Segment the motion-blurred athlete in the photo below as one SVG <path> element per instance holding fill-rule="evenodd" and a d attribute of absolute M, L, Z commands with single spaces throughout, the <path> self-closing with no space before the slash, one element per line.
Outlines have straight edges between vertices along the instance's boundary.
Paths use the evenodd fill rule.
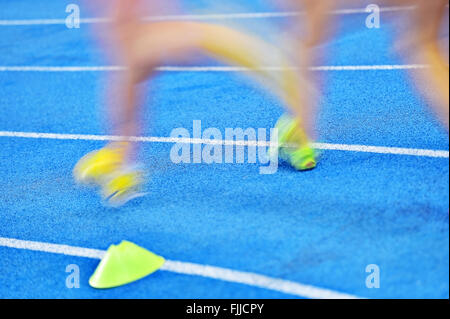
<path fill-rule="evenodd" d="M 406 14 L 406 31 L 398 32 L 395 49 L 412 64 L 426 65 L 426 67 L 411 70 L 411 75 L 423 95 L 427 97 L 434 112 L 448 132 L 449 126 L 449 71 L 448 58 L 440 46 L 439 35 L 445 17 L 448 11 L 448 0 L 379 0 L 375 2 L 380 6 L 404 6 Z M 315 85 L 314 75 L 309 72 L 307 68 L 320 64 L 324 54 L 321 50 L 321 45 L 332 36 L 336 29 L 336 14 L 332 14 L 334 10 L 342 9 L 342 5 L 360 5 L 361 1 L 355 0 L 289 0 L 288 2 L 297 10 L 305 13 L 299 16 L 297 25 L 291 32 L 294 38 L 298 38 L 297 49 L 298 59 L 297 64 L 302 78 L 310 80 L 310 85 Z M 318 96 L 310 97 L 305 85 L 299 87 L 300 94 L 307 103 L 303 105 L 303 117 L 305 121 L 304 126 L 309 135 L 315 139 L 314 125 L 315 115 L 318 111 Z M 296 119 L 288 116 L 283 116 L 276 125 L 279 129 L 280 147 L 283 148 L 283 142 L 293 138 L 287 134 L 295 127 Z"/>
<path fill-rule="evenodd" d="M 256 38 L 226 27 L 213 24 L 178 21 L 147 23 L 142 21 L 141 0 L 108 0 L 111 11 L 112 23 L 102 31 L 116 60 L 127 68 L 119 74 L 120 80 L 118 86 L 110 90 L 115 93 L 114 100 L 116 108 L 110 107 L 113 134 L 122 138 L 84 156 L 74 167 L 74 176 L 78 183 L 100 186 L 102 197 L 107 205 L 119 206 L 136 197 L 143 195 L 141 188 L 143 172 L 135 165 L 135 145 L 130 137 L 139 136 L 138 112 L 140 105 L 140 97 L 142 93 L 138 84 L 155 75 L 155 69 L 165 61 L 186 62 L 192 60 L 198 52 L 203 52 L 226 63 L 247 68 L 277 94 L 294 116 L 295 121 L 290 121 L 289 128 L 284 129 L 282 138 L 295 140 L 296 145 L 282 152 L 297 170 L 308 170 L 316 167 L 316 157 L 304 128 L 302 118 L 304 114 L 303 105 L 308 104 L 302 99 L 299 88 L 304 84 L 297 71 L 284 59 L 278 59 L 281 69 L 273 72 L 262 67 L 267 65 L 267 60 L 277 49 Z M 158 13 L 156 0 L 148 0 L 147 4 L 154 5 L 152 14 Z"/>

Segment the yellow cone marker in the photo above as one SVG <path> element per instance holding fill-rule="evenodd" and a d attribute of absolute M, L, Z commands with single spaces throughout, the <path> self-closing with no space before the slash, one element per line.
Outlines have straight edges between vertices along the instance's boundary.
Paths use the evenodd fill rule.
<path fill-rule="evenodd" d="M 117 287 L 139 280 L 153 273 L 162 267 L 165 261 L 163 257 L 157 255 L 133 243 L 127 241 L 123 241 L 118 245 L 111 245 L 102 259 L 89 281 L 90 285 L 95 288 L 102 289 Z"/>

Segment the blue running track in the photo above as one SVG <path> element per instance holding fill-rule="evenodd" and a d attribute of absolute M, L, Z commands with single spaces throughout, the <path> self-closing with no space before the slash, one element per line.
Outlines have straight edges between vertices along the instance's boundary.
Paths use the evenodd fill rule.
<path fill-rule="evenodd" d="M 29 0 L 1 0 L 0 8 L 0 298 L 310 298 L 308 293 L 292 293 L 208 277 L 163 271 L 121 288 L 99 291 L 88 286 L 88 280 L 98 264 L 97 259 L 45 252 L 46 243 L 104 250 L 122 240 L 129 240 L 170 260 L 235 270 L 364 298 L 449 298 L 449 139 L 403 70 L 326 71 L 329 85 L 325 89 L 320 118 L 320 143 L 359 145 L 442 151 L 440 157 L 333 150 L 323 150 L 318 168 L 310 172 L 298 173 L 282 162 L 276 175 L 259 175 L 259 164 L 174 164 L 170 159 L 171 143 L 142 143 L 140 158 L 150 175 L 146 188 L 149 194 L 119 209 L 103 208 L 96 192 L 76 186 L 70 172 L 81 156 L 104 145 L 103 141 L 14 137 L 14 132 L 98 135 L 107 135 L 102 115 L 103 99 L 106 88 L 106 72 L 57 72 L 13 71 L 11 66 L 102 66 L 109 65 L 95 41 L 90 25 L 82 24 L 80 29 L 67 29 L 64 24 L 2 25 L 2 21 L 39 19 L 64 19 L 66 5 L 77 1 Z M 271 128 L 283 112 L 280 101 L 235 72 L 162 72 L 153 82 L 142 118 L 146 122 L 144 136 L 168 137 L 174 128 L 183 127 L 192 132 L 193 120 L 201 120 L 202 128 L 215 127 L 223 133 L 226 128 Z M 394 37 L 388 23 L 378 30 L 364 27 L 365 14 L 349 15 L 338 38 L 326 44 L 329 57 L 327 65 L 396 65 L 405 63 L 388 50 Z M 66 266 L 76 264 L 80 270 L 80 289 L 66 288 Z M 380 271 L 380 288 L 366 288 L 366 266 L 376 264 Z M 284 23 L 280 18 L 239 20 L 256 30 Z M 261 0 L 246 1 L 244 12 L 267 12 L 277 10 Z M 186 13 L 203 7 L 212 1 L 186 1 Z M 13 239 L 27 241 L 28 247 L 9 247 Z M 197 65 L 205 66 L 217 64 L 204 58 Z"/>

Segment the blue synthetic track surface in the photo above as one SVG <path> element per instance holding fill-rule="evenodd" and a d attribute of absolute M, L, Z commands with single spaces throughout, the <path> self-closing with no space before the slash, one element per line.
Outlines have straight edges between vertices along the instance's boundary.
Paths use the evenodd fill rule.
<path fill-rule="evenodd" d="M 147 186 L 148 196 L 131 202 L 119 210 L 103 207 L 94 191 L 77 187 L 71 175 L 73 166 L 81 156 L 102 146 L 104 142 L 0 137 L 0 237 L 101 249 L 126 239 L 170 259 L 245 271 L 369 298 L 449 298 L 449 160 L 444 158 L 336 151 L 323 151 L 318 169 L 300 174 L 283 163 L 275 175 L 259 175 L 259 164 L 173 164 L 169 156 L 172 145 L 167 143 L 144 143 L 140 157 L 151 176 Z M 441 127 L 403 70 L 329 72 L 320 119 L 320 142 L 441 150 L 449 150 L 448 135 Z M 98 264 L 98 260 L 0 247 L 0 298 L 293 298 L 289 294 L 201 277 L 161 272 L 124 287 L 103 291 L 95 290 L 88 285 L 88 279 Z M 146 124 L 145 135 L 166 137 L 177 127 L 192 128 L 193 120 L 201 120 L 203 128 L 271 128 L 284 110 L 277 99 L 240 75 L 233 73 L 172 72 L 160 74 L 153 83 L 143 116 Z M 102 100 L 106 86 L 106 72 L 0 72 L 0 131 L 8 131 L 79 134 L 107 134 L 102 117 Z M 0 26 L 0 66 L 90 66 L 107 65 L 88 24 L 78 29 L 68 29 L 63 25 Z M 328 43 L 329 65 L 383 65 L 404 63 L 388 50 L 393 38 L 390 26 L 368 30 L 364 25 L 365 14 L 350 16 L 337 40 Z M 66 5 L 76 1 L 30 0 L 0 0 L 0 20 L 64 18 Z M 380 289 L 367 289 L 365 267 L 370 264 L 379 265 L 381 277 Z M 80 265 L 81 286 L 78 290 L 65 288 L 68 264 Z M 273 11 L 264 1 L 246 1 L 246 12 Z M 188 1 L 190 10 L 214 1 Z M 214 63 L 206 59 L 203 65 Z"/>

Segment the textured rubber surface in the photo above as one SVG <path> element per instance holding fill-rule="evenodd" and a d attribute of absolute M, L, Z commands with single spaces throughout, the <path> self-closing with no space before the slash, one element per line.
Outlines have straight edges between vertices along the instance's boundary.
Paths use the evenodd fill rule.
<path fill-rule="evenodd" d="M 72 168 L 81 156 L 105 144 L 101 142 L 42 140 L 0 137 L 0 237 L 55 243 L 102 249 L 126 239 L 170 259 L 247 271 L 369 298 L 449 298 L 449 266 L 449 159 L 334 151 L 324 151 L 316 170 L 299 174 L 283 162 L 275 175 L 259 175 L 258 164 L 173 164 L 169 156 L 172 144 L 144 143 L 139 156 L 151 177 L 146 186 L 147 196 L 130 202 L 120 210 L 104 208 L 93 190 L 78 188 L 71 177 Z M 321 142 L 448 150 L 448 138 L 410 83 L 405 71 L 382 71 L 328 72 L 328 83 L 320 117 Z M 95 260 L 0 247 L 0 297 L 41 298 L 289 298 L 293 296 L 262 289 L 205 278 L 160 272 L 130 285 L 106 291 L 97 291 L 89 287 L 88 279 L 99 262 Z M 201 120 L 203 128 L 216 127 L 223 133 L 225 128 L 271 128 L 283 111 L 279 101 L 243 77 L 233 73 L 212 73 L 177 72 L 160 74 L 150 89 L 143 116 L 148 136 L 169 136 L 173 128 L 183 127 L 191 131 L 193 120 Z M 0 131 L 16 131 L 82 134 L 105 134 L 101 114 L 106 81 L 104 72 L 47 73 L 43 72 L 0 72 Z M 88 24 L 73 30 L 58 26 L 0 26 L 0 62 L 7 66 L 86 66 L 107 65 L 93 39 Z M 327 44 L 330 54 L 329 65 L 359 65 L 402 64 L 398 57 L 387 52 L 393 36 L 389 26 L 374 31 L 364 28 L 364 14 L 350 17 L 338 40 Z M 65 18 L 65 4 L 50 0 L 19 0 L 1 3 L 0 19 Z M 69 263 L 80 266 L 81 285 L 79 289 L 66 289 L 66 267 Z M 366 289 L 366 267 L 377 263 L 381 272 L 381 288 Z M 248 12 L 268 10 L 263 1 L 248 1 Z M 202 5 L 208 1 L 189 1 L 189 6 Z M 198 64 L 211 65 L 209 60 L 200 60 Z M 249 25 L 263 22 L 248 20 Z"/>

